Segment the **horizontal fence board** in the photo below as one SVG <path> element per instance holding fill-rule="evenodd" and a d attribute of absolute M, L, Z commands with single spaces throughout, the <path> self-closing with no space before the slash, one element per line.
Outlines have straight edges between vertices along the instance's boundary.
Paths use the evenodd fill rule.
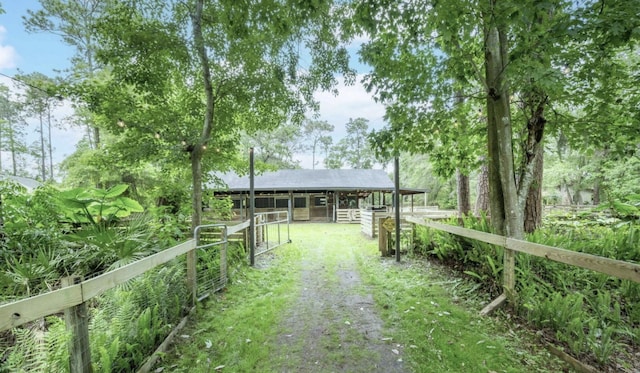
<path fill-rule="evenodd" d="M 241 231 L 249 227 L 250 225 L 250 219 L 249 219 L 237 225 L 233 226 L 227 228 L 227 235 L 229 236 L 236 233 Z"/>
<path fill-rule="evenodd" d="M 445 224 L 425 221 L 423 218 L 418 218 L 409 216 L 405 218 L 409 222 L 448 232 L 454 234 L 469 238 L 474 239 L 504 247 L 506 246 L 506 237 L 494 234 L 478 231 L 456 226 Z"/>
<path fill-rule="evenodd" d="M 498 245 L 512 250 L 583 268 L 606 274 L 617 278 L 629 280 L 640 283 L 640 264 L 637 264 L 603 257 L 530 242 L 508 238 L 501 236 L 478 231 L 456 226 L 426 221 L 421 218 L 407 217 L 407 221 L 420 225 L 452 233 L 460 236 Z"/>
<path fill-rule="evenodd" d="M 0 331 L 10 329 L 46 316 L 60 312 L 67 308 L 83 303 L 81 284 L 79 284 L 59 289 L 43 294 L 0 306 Z"/>
<path fill-rule="evenodd" d="M 507 239 L 506 245 L 509 249 L 563 263 L 588 269 L 622 279 L 629 280 L 640 283 L 640 265 L 628 262 L 607 258 L 585 253 L 578 252 L 530 242 L 512 239 Z"/>
<path fill-rule="evenodd" d="M 197 246 L 195 240 L 191 239 L 175 246 L 117 269 L 83 282 L 82 283 L 83 300 L 86 301 L 116 286 L 126 282 L 135 277 L 155 267 L 165 263 L 173 259 L 194 249 Z"/>
<path fill-rule="evenodd" d="M 60 312 L 67 308 L 78 305 L 153 268 L 190 251 L 195 248 L 195 240 L 192 239 L 178 245 L 117 269 L 78 284 L 49 292 L 44 294 L 28 298 L 8 304 L 0 306 L 0 331 L 12 328 L 39 318 Z"/>

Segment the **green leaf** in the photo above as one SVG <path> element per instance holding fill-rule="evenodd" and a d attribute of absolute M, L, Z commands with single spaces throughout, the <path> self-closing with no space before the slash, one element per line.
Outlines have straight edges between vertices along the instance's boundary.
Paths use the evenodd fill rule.
<path fill-rule="evenodd" d="M 634 214 L 638 212 L 639 210 L 637 207 L 629 204 L 620 202 L 618 201 L 614 201 L 613 203 L 613 207 L 618 213 L 625 214 Z"/>
<path fill-rule="evenodd" d="M 128 186 L 129 185 L 123 184 L 119 184 L 107 189 L 104 195 L 105 198 L 114 198 L 119 196 L 127 190 Z"/>
<path fill-rule="evenodd" d="M 142 205 L 136 201 L 130 198 L 126 197 L 121 197 L 114 201 L 114 205 L 115 205 L 124 209 L 128 210 L 130 212 L 144 212 L 144 209 Z"/>

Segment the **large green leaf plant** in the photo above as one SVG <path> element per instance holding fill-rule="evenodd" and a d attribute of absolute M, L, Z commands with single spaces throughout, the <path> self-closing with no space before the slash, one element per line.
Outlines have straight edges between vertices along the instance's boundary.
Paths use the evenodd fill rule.
<path fill-rule="evenodd" d="M 77 264 L 85 268 L 83 272 L 92 273 L 123 266 L 156 251 L 153 238 L 153 232 L 147 229 L 150 218 L 143 214 L 144 208 L 136 201 L 123 195 L 127 191 L 128 185 L 120 184 L 107 189 L 89 188 L 77 188 L 60 193 L 59 199 L 62 213 L 76 228 L 69 236 L 71 243 L 86 254 L 82 256 Z"/>
<path fill-rule="evenodd" d="M 136 201 L 123 195 L 128 188 L 128 185 L 120 184 L 107 189 L 89 188 L 77 188 L 61 192 L 59 198 L 64 214 L 75 222 L 82 223 L 89 223 L 93 226 L 99 229 L 104 229 L 117 222 L 119 219 L 127 217 L 134 213 L 144 212 L 144 208 Z"/>

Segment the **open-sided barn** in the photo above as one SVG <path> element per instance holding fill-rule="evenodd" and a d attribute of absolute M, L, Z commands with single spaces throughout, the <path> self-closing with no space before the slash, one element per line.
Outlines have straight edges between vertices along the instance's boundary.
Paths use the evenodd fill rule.
<path fill-rule="evenodd" d="M 255 176 L 254 184 L 256 212 L 284 211 L 289 210 L 294 221 L 314 221 L 359 222 L 361 209 L 385 210 L 386 205 L 385 194 L 393 193 L 394 185 L 390 177 L 384 170 L 362 169 L 325 169 L 317 170 L 296 169 L 267 172 Z M 234 174 L 226 174 L 219 177 L 229 188 L 209 186 L 217 196 L 229 195 L 234 203 L 234 214 L 245 219 L 249 205 L 249 176 L 240 177 Z M 407 189 L 401 189 L 401 193 L 416 193 Z"/>

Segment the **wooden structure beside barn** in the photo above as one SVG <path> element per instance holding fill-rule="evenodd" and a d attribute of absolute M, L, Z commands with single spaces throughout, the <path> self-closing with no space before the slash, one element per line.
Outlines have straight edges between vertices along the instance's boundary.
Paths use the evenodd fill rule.
<path fill-rule="evenodd" d="M 296 169 L 267 172 L 255 176 L 255 212 L 267 212 L 289 210 L 293 221 L 325 221 L 343 223 L 360 223 L 361 210 L 387 211 L 387 203 L 391 203 L 389 196 L 394 190 L 393 182 L 384 170 L 360 169 L 327 169 L 315 170 Z M 229 196 L 233 202 L 233 211 L 236 218 L 247 219 L 249 205 L 249 176 L 240 177 L 234 174 L 226 174 L 217 176 L 228 188 L 207 186 L 217 196 Z M 416 192 L 405 190 L 409 195 Z"/>

